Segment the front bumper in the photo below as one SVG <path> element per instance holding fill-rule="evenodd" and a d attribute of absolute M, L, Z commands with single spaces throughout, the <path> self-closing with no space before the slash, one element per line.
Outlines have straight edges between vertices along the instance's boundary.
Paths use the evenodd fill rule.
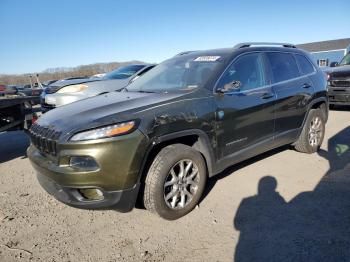
<path fill-rule="evenodd" d="M 33 166 L 37 172 L 37 176 L 40 183 L 44 189 L 60 201 L 71 206 L 89 209 L 112 208 L 124 212 L 131 210 L 135 204 L 139 187 L 139 176 L 145 150 L 146 150 L 146 138 L 139 130 L 135 130 L 133 133 L 123 136 L 92 141 L 72 142 L 58 145 L 58 149 L 57 156 L 54 157 L 41 152 L 33 145 L 28 148 L 27 154 Z M 100 168 L 92 171 L 82 171 L 69 165 L 69 159 L 73 156 L 88 156 L 94 159 Z M 79 190 L 88 188 L 99 189 L 103 194 L 104 200 L 89 200 L 83 197 Z"/>
<path fill-rule="evenodd" d="M 350 87 L 338 87 L 328 86 L 328 90 L 329 104 L 344 105 L 350 105 Z"/>
<path fill-rule="evenodd" d="M 59 201 L 73 207 L 84 209 L 115 209 L 121 212 L 128 212 L 132 210 L 135 204 L 137 196 L 139 189 L 139 183 L 134 186 L 133 188 L 125 190 L 113 191 L 107 191 L 100 188 L 98 189 L 103 192 L 104 200 L 89 200 L 84 197 L 79 191 L 79 189 L 72 187 L 65 187 L 58 184 L 53 180 L 45 176 L 38 174 L 37 178 L 40 184 L 49 194 L 54 196 Z"/>

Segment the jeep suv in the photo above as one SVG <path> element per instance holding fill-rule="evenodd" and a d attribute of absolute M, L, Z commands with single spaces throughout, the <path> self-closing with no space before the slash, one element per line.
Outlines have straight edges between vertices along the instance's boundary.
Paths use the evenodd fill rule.
<path fill-rule="evenodd" d="M 289 44 L 244 43 L 232 48 L 203 51 L 184 52 L 163 62 L 121 91 L 98 96 L 61 107 L 42 116 L 30 130 L 31 143 L 27 153 L 38 174 L 38 179 L 43 188 L 62 202 L 74 207 L 94 209 L 109 208 L 124 212 L 131 211 L 138 197 L 147 209 L 168 220 L 176 219 L 190 212 L 199 202 L 208 179 L 234 164 L 282 145 L 291 144 L 300 152 L 313 153 L 318 150 L 323 140 L 328 113 L 326 82 L 324 75 L 312 61 L 308 54 Z"/>

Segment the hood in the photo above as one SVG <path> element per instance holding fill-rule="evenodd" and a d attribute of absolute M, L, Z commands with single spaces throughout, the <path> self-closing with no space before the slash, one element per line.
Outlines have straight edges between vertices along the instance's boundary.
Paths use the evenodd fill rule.
<path fill-rule="evenodd" d="M 86 92 L 88 93 L 95 94 L 112 91 L 119 90 L 128 85 L 132 77 L 127 77 L 129 78 L 121 79 L 114 79 L 96 78 L 76 79 L 59 81 L 54 83 L 47 88 L 45 89 L 45 93 L 49 94 L 56 93 L 57 91 L 65 86 L 71 85 L 88 83 L 89 87 Z"/>
<path fill-rule="evenodd" d="M 334 67 L 329 70 L 327 70 L 327 73 L 332 77 L 349 77 L 350 79 L 350 65 L 343 65 L 345 66 L 340 66 Z"/>
<path fill-rule="evenodd" d="M 133 118 L 137 112 L 149 107 L 166 103 L 173 99 L 186 95 L 183 93 L 179 94 L 151 93 L 129 92 L 113 92 L 102 95 L 79 101 L 57 108 L 48 112 L 41 116 L 37 122 L 39 125 L 49 127 L 65 134 L 77 131 L 129 120 Z"/>
<path fill-rule="evenodd" d="M 117 91 L 125 87 L 129 84 L 130 80 L 130 78 L 125 78 L 127 79 L 107 79 L 93 82 L 88 84 L 89 88 L 88 88 L 84 91 L 87 95 L 91 96 L 109 92 Z"/>

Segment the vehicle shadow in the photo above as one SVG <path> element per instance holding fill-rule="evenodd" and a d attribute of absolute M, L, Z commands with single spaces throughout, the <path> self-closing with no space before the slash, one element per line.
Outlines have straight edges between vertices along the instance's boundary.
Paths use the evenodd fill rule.
<path fill-rule="evenodd" d="M 243 199 L 236 213 L 233 223 L 234 228 L 241 232 L 234 256 L 234 261 L 350 261 L 350 156 L 350 127 L 347 127 L 328 140 L 328 151 L 321 150 L 318 154 L 329 161 L 329 168 L 313 191 L 301 193 L 287 203 L 275 190 L 278 182 L 272 177 L 264 177 L 259 182 L 257 195 Z"/>
<path fill-rule="evenodd" d="M 10 132 L 6 132 L 0 133 L 0 164 L 11 160 L 20 157 L 26 158 L 26 150 L 28 147 L 30 142 L 29 141 L 29 137 L 22 131 L 12 131 Z"/>
<path fill-rule="evenodd" d="M 261 154 L 249 159 L 236 164 L 229 167 L 222 172 L 218 174 L 213 177 L 208 179 L 207 183 L 201 198 L 200 203 L 204 200 L 214 187 L 216 183 L 220 180 L 233 173 L 247 166 L 251 165 L 264 159 L 287 150 L 288 150 L 292 149 L 290 145 L 286 145 L 269 151 Z"/>

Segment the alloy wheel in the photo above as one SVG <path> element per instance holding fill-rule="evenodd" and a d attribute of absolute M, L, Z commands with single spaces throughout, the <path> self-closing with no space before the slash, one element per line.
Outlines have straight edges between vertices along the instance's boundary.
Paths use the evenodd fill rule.
<path fill-rule="evenodd" d="M 191 201 L 196 193 L 198 189 L 198 185 L 200 177 L 198 167 L 193 161 L 188 159 L 184 159 L 177 162 L 170 170 L 165 180 L 164 187 L 164 199 L 168 207 L 172 209 L 181 209 L 188 205 Z"/>
<path fill-rule="evenodd" d="M 323 135 L 323 129 L 322 120 L 319 116 L 312 118 L 311 122 L 310 123 L 309 133 L 308 137 L 309 143 L 312 147 L 319 146 Z"/>

